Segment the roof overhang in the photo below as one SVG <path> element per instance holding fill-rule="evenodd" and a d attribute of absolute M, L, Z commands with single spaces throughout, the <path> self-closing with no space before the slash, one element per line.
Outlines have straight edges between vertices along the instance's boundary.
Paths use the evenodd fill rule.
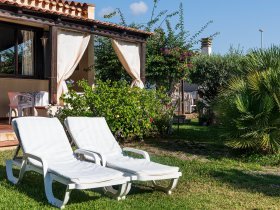
<path fill-rule="evenodd" d="M 5 3 L 0 2 L 0 18 L 13 19 L 13 20 L 24 21 L 51 26 L 56 26 L 67 29 L 81 31 L 97 35 L 113 38 L 122 39 L 127 41 L 136 42 L 146 42 L 147 38 L 153 34 L 153 33 L 133 28 L 126 27 L 112 23 L 95 20 L 82 17 L 77 17 L 65 14 L 52 11 L 44 10 L 36 7 L 19 5 L 9 1 Z"/>

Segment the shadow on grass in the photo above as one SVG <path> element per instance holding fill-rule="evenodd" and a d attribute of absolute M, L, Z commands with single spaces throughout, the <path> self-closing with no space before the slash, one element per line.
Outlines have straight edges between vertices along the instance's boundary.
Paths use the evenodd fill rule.
<path fill-rule="evenodd" d="M 25 173 L 22 181 L 18 185 L 14 185 L 7 180 L 6 175 L 6 169 L 4 165 L 0 165 L 0 181 L 1 185 L 5 186 L 11 190 L 15 190 L 21 193 L 23 193 L 35 200 L 44 204 L 49 205 L 46 198 L 44 188 L 43 179 L 42 175 L 34 172 L 29 172 L 31 171 Z M 104 195 L 101 188 L 97 189 L 94 189 L 95 194 L 90 195 L 86 192 L 91 190 L 74 190 L 71 192 L 70 199 L 68 204 L 80 203 L 85 202 L 92 200 L 97 200 L 106 197 L 109 199 L 113 199 Z M 129 195 L 133 195 L 151 193 L 153 192 L 153 188 L 147 185 L 143 185 L 138 183 L 133 184 Z M 62 199 L 64 195 L 66 187 L 59 183 L 54 183 L 53 188 L 54 194 L 57 198 Z M 17 176 L 20 170 L 15 169 L 14 171 L 16 176 Z M 12 187 L 15 186 L 15 188 Z"/>
<path fill-rule="evenodd" d="M 29 197 L 39 202 L 42 202 L 49 206 L 47 199 L 45 195 L 44 185 L 43 181 L 43 177 L 42 175 L 35 172 L 30 172 L 30 171 L 25 173 L 23 179 L 19 184 L 15 185 L 14 185 L 7 180 L 6 175 L 6 170 L 5 166 L 1 165 L 0 168 L 0 173 L 1 175 L 0 182 L 8 182 L 4 185 L 2 186 L 7 186 L 11 191 L 14 190 L 18 191 L 18 192 L 26 194 Z M 88 195 L 85 191 L 77 190 L 73 190 L 70 196 L 70 200 L 69 200 L 68 204 L 79 203 L 80 203 L 92 200 L 96 200 L 100 198 L 99 196 L 93 195 Z M 54 183 L 53 186 L 53 190 L 54 194 L 57 198 L 62 199 L 64 195 L 66 187 L 66 186 L 63 185 L 59 183 Z M 19 172 L 19 170 L 16 169 L 14 170 L 16 177 Z"/>
<path fill-rule="evenodd" d="M 128 195 L 128 196 L 131 195 L 147 194 L 151 194 L 155 191 L 153 187 L 151 185 L 143 184 L 146 182 L 141 182 L 143 183 L 132 183 L 132 187 Z"/>
<path fill-rule="evenodd" d="M 174 125 L 173 130 L 173 134 L 168 137 L 157 139 L 148 139 L 144 142 L 152 146 L 160 148 L 165 150 L 177 152 L 178 151 L 186 153 L 186 154 L 203 156 L 209 158 L 218 159 L 226 157 L 234 157 L 234 151 L 230 148 L 225 145 L 223 139 L 219 136 L 220 132 L 220 128 L 213 126 L 199 126 L 197 122 L 193 122 L 186 125 L 180 125 L 179 132 L 177 129 L 177 125 Z"/>
<path fill-rule="evenodd" d="M 256 172 L 244 171 L 239 170 L 235 169 L 231 169 L 227 170 L 211 171 L 210 174 L 212 177 L 224 183 L 226 183 L 234 187 L 234 188 L 243 189 L 253 193 L 262 193 L 268 196 L 276 197 L 280 196 L 280 176 L 276 175 L 268 174 L 264 174 Z"/>

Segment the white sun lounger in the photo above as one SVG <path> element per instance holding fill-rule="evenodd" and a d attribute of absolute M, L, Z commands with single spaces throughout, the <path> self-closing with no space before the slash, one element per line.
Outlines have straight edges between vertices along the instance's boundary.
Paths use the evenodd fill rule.
<path fill-rule="evenodd" d="M 73 152 L 63 127 L 57 118 L 31 117 L 23 117 L 12 120 L 13 128 L 19 140 L 20 144 L 13 160 L 6 160 L 6 168 L 8 180 L 15 184 L 17 184 L 23 177 L 23 176 L 26 171 L 34 171 L 44 175 L 44 182 L 45 192 L 48 202 L 57 207 L 63 208 L 69 199 L 71 190 L 74 189 L 84 189 L 101 188 L 116 185 L 121 185 L 118 192 L 113 195 L 119 199 L 124 198 L 127 187 L 129 178 L 125 177 L 122 172 L 104 167 L 87 161 L 83 161 L 78 158 L 84 155 L 91 157 L 96 163 L 100 163 L 100 160 L 97 155 L 88 151 L 76 150 L 73 154 Z M 55 199 L 52 188 L 53 181 L 56 181 L 66 185 L 66 192 L 63 200 Z M 19 167 L 20 169 L 19 177 L 17 179 L 13 174 L 13 165 Z M 21 146 L 23 152 L 23 156 L 21 160 L 16 157 Z"/>
<path fill-rule="evenodd" d="M 178 167 L 173 167 L 156 163 L 151 161 L 148 153 L 141 150 L 130 148 L 121 148 L 115 139 L 110 130 L 104 117 L 69 117 L 65 120 L 65 124 L 74 142 L 78 148 L 98 154 L 102 161 L 102 165 L 111 168 L 125 172 L 130 177 L 132 181 L 136 180 L 141 181 L 152 181 L 155 188 L 164 191 L 170 195 L 172 190 L 177 186 L 178 179 L 181 175 Z M 123 155 L 123 152 L 130 152 L 139 154 L 143 156 L 143 159 L 139 159 Z M 159 186 L 156 182 L 156 180 L 165 180 L 167 179 L 171 181 L 167 187 Z"/>

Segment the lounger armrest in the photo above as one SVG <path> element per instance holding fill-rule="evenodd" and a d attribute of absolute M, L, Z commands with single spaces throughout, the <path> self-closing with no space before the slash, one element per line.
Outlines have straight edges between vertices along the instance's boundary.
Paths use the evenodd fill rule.
<path fill-rule="evenodd" d="M 98 154 L 94 152 L 87 150 L 82 149 L 78 149 L 74 151 L 75 154 L 80 155 L 89 156 L 94 159 L 96 164 L 101 165 L 101 160 Z"/>
<path fill-rule="evenodd" d="M 27 160 L 27 158 L 30 158 L 38 161 L 41 162 L 43 169 L 44 177 L 46 174 L 48 169 L 48 165 L 46 160 L 42 157 L 41 157 L 38 155 L 28 153 L 24 153 L 23 158 L 25 160 Z"/>
<path fill-rule="evenodd" d="M 126 147 L 121 150 L 125 151 L 135 153 L 143 156 L 144 158 L 145 159 L 149 161 L 150 161 L 150 157 L 148 153 L 145 151 L 133 148 L 130 148 Z"/>

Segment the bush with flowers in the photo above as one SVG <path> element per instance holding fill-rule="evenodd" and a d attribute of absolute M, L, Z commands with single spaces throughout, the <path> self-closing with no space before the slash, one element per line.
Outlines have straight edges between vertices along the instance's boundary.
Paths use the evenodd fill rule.
<path fill-rule="evenodd" d="M 130 86 L 127 82 L 123 81 L 115 82 L 108 81 L 104 82 L 98 81 L 94 89 L 85 81 L 79 81 L 78 84 L 83 90 L 84 94 L 80 95 L 71 89 L 68 94 L 63 96 L 65 107 L 56 114 L 62 121 L 68 116 L 82 116 L 105 117 L 112 132 L 119 140 L 124 139 L 122 140 L 142 139 L 146 136 L 161 134 L 164 134 L 170 131 L 173 111 L 169 105 L 170 103 L 170 99 L 162 90 L 150 90 L 140 89 L 136 87 L 132 88 Z"/>
<path fill-rule="evenodd" d="M 191 59 L 194 54 L 191 50 L 189 50 L 185 44 L 178 39 L 178 35 L 175 35 L 171 29 L 167 34 L 163 29 L 158 28 L 155 32 L 155 35 L 151 37 L 147 43 L 147 71 L 146 75 L 148 83 L 154 84 L 158 87 L 165 87 L 169 92 L 173 90 L 173 88 L 180 80 L 185 79 L 189 71 L 191 64 Z"/>

